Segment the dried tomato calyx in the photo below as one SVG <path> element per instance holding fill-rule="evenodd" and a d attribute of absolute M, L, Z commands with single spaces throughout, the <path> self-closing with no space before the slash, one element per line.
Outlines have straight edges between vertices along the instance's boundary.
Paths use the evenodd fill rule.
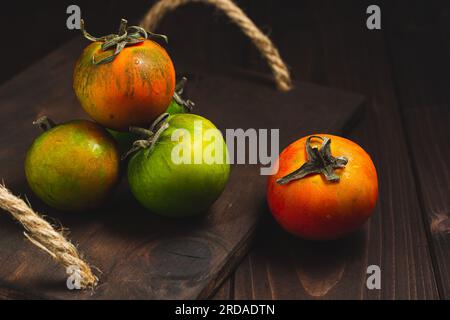
<path fill-rule="evenodd" d="M 127 27 L 128 20 L 121 19 L 121 21 L 118 34 L 112 34 L 105 36 L 101 37 L 97 37 L 93 36 L 87 32 L 85 28 L 85 24 L 83 19 L 81 19 L 81 31 L 85 38 L 91 41 L 96 42 L 103 42 L 101 49 L 104 51 L 115 48 L 112 54 L 100 59 L 97 62 L 93 56 L 93 63 L 97 65 L 98 64 L 106 63 L 114 60 L 117 55 L 127 46 L 137 44 L 142 42 L 150 37 L 163 39 L 167 44 L 168 39 L 165 35 L 157 34 L 147 31 L 143 28 L 139 26 L 131 26 Z"/>
<path fill-rule="evenodd" d="M 33 125 L 37 125 L 38 126 L 44 131 L 50 130 L 52 128 L 56 126 L 55 122 L 46 116 L 41 116 L 41 117 L 34 121 L 33 120 Z"/>
<path fill-rule="evenodd" d="M 291 181 L 300 179 L 308 175 L 318 173 L 323 174 L 328 181 L 337 182 L 341 179 L 333 170 L 339 168 L 344 168 L 348 162 L 347 158 L 342 156 L 336 158 L 331 155 L 331 139 L 325 137 L 311 136 L 306 139 L 306 152 L 308 161 L 301 166 L 300 168 L 285 176 L 277 180 L 277 183 L 282 184 L 286 184 Z M 322 140 L 322 145 L 320 149 L 311 146 L 311 138 L 316 138 Z"/>
<path fill-rule="evenodd" d="M 149 154 L 150 154 L 159 138 L 164 131 L 169 127 L 169 123 L 166 123 L 170 113 L 164 113 L 155 120 L 152 124 L 149 129 L 146 129 L 138 127 L 130 127 L 129 131 L 142 137 L 144 139 L 137 140 L 134 142 L 132 148 L 125 154 L 121 158 L 121 160 L 125 160 L 129 156 L 134 153 L 142 149 L 149 149 Z"/>
<path fill-rule="evenodd" d="M 173 97 L 176 102 L 180 105 L 184 107 L 185 111 L 190 112 L 192 111 L 195 104 L 194 102 L 188 99 L 184 99 L 182 96 L 184 89 L 185 86 L 187 82 L 187 78 L 186 77 L 182 77 L 182 78 L 176 85 Z"/>

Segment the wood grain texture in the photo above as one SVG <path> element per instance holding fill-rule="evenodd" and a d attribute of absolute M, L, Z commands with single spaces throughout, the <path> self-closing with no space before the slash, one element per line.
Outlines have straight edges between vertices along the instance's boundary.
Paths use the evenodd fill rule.
<path fill-rule="evenodd" d="M 402 119 L 396 95 L 393 76 L 383 33 L 379 31 L 368 31 L 365 25 L 365 10 L 370 3 L 365 1 L 302 1 L 299 6 L 289 1 L 282 6 L 273 1 L 259 1 L 258 6 L 267 7 L 267 15 L 261 18 L 260 24 L 267 24 L 272 36 L 297 77 L 317 83 L 362 93 L 368 97 L 365 117 L 348 136 L 366 149 L 373 159 L 378 171 L 380 192 L 378 204 L 373 216 L 363 230 L 347 239 L 334 243 L 314 244 L 291 238 L 282 233 L 266 211 L 266 222 L 259 231 L 260 239 L 255 247 L 235 272 L 235 299 L 432 299 L 439 298 L 427 236 L 427 228 L 424 224 L 411 162 L 407 160 L 410 155 L 402 126 Z M 381 290 L 368 290 L 365 285 L 367 265 L 380 265 L 382 274 Z"/>
<path fill-rule="evenodd" d="M 446 2 L 423 3 L 412 3 L 404 1 L 398 1 L 387 6 L 387 36 L 396 84 L 408 145 L 408 155 L 412 160 L 415 179 L 418 185 L 419 197 L 428 234 L 438 287 L 442 298 L 450 299 L 450 165 L 450 150 L 448 146 L 450 117 L 450 46 L 448 42 L 450 34 L 450 25 L 448 21 L 450 14 L 450 5 Z M 403 10 L 408 5 L 408 10 Z"/>
<path fill-rule="evenodd" d="M 44 113 L 59 122 L 85 116 L 75 99 L 71 86 L 72 69 L 76 58 L 87 42 L 76 39 L 53 53 L 0 88 L 0 105 L 5 116 L 0 121 L 0 176 L 16 194 L 26 194 L 36 210 L 45 214 L 71 230 L 70 237 L 76 242 L 89 261 L 103 271 L 100 284 L 94 292 L 71 292 L 65 289 L 66 276 L 59 266 L 24 240 L 20 227 L 15 225 L 5 213 L 0 216 L 0 286 L 2 295 L 19 293 L 29 297 L 52 298 L 107 299 L 169 299 L 205 298 L 210 296 L 248 250 L 255 227 L 265 202 L 265 177 L 259 175 L 259 165 L 233 165 L 229 184 L 220 198 L 213 206 L 207 216 L 191 220 L 169 220 L 149 214 L 138 205 L 128 190 L 125 178 L 105 206 L 97 210 L 81 214 L 66 214 L 50 209 L 33 196 L 26 183 L 23 171 L 23 161 L 27 148 L 39 131 L 31 126 L 32 121 Z M 234 73 L 224 76 L 194 67 L 185 68 L 177 64 L 178 75 L 186 74 L 190 79 L 188 94 L 197 104 L 196 111 L 210 119 L 221 129 L 230 128 L 281 128 L 280 143 L 285 145 L 299 134 L 304 135 L 314 130 L 336 132 L 352 119 L 361 107 L 362 96 L 300 82 L 296 83 L 296 89 L 288 93 L 277 92 L 272 84 L 251 74 Z"/>

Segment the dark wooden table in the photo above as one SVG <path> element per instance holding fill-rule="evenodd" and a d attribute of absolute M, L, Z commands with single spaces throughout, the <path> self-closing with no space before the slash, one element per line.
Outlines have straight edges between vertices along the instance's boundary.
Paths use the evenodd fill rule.
<path fill-rule="evenodd" d="M 329 244 L 312 244 L 292 238 L 281 231 L 267 213 L 259 226 L 253 248 L 216 294 L 216 299 L 450 299 L 450 149 L 448 143 L 450 136 L 450 22 L 450 4 L 443 1 L 377 1 L 382 10 L 382 30 L 370 31 L 365 26 L 367 1 L 303 1 L 246 0 L 238 2 L 255 22 L 270 34 L 297 79 L 364 94 L 367 99 L 366 114 L 346 136 L 362 145 L 372 156 L 379 173 L 380 195 L 375 213 L 365 228 L 352 237 Z M 158 31 L 170 35 L 170 50 L 180 62 L 229 65 L 255 71 L 269 71 L 258 53 L 244 36 L 220 14 L 209 8 L 191 6 L 178 10 L 165 19 Z M 3 81 L 59 44 L 72 35 L 63 29 L 65 7 L 61 4 L 51 9 L 40 2 L 40 7 L 25 14 L 37 22 L 39 15 L 50 15 L 44 24 L 57 39 L 40 41 L 35 38 L 29 41 L 35 51 L 2 51 Z M 137 19 L 145 10 L 148 1 L 136 1 L 133 7 L 114 1 L 109 2 L 105 11 L 106 0 L 95 5 L 80 0 L 84 16 L 92 20 L 99 33 L 107 33 L 107 26 L 124 16 Z M 366 285 L 366 270 L 368 265 L 379 265 L 381 269 L 381 290 L 367 290 Z M 15 24 L 25 19 L 21 10 L 22 17 L 11 15 L 5 21 Z M 20 40 L 11 40 L 12 45 L 20 45 Z M 95 19 L 102 12 L 102 21 Z"/>

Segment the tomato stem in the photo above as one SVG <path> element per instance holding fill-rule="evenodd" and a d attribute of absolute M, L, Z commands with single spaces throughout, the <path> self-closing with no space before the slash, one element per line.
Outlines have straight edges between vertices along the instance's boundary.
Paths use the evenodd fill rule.
<path fill-rule="evenodd" d="M 182 96 L 184 89 L 185 86 L 187 82 L 187 78 L 186 77 L 182 77 L 182 79 L 176 84 L 175 91 L 173 97 L 176 102 L 183 107 L 186 112 L 192 112 L 193 108 L 196 104 L 194 102 L 188 99 L 184 99 Z"/>
<path fill-rule="evenodd" d="M 308 175 L 316 173 L 323 174 L 328 181 L 335 182 L 339 182 L 340 178 L 339 176 L 335 174 L 334 169 L 340 168 L 344 168 L 348 162 L 347 158 L 342 156 L 336 158 L 331 155 L 331 139 L 326 137 L 314 136 L 309 136 L 306 140 L 306 152 L 308 161 L 301 166 L 300 168 L 285 176 L 277 180 L 277 183 L 282 184 L 286 184 L 291 181 L 301 179 Z M 322 145 L 320 149 L 311 146 L 311 139 L 314 138 L 322 140 Z"/>
<path fill-rule="evenodd" d="M 169 113 L 164 113 L 154 120 L 154 121 L 149 128 L 149 130 L 155 133 L 159 129 L 161 125 L 165 123 L 170 115 Z"/>
<path fill-rule="evenodd" d="M 154 134 L 151 130 L 139 127 L 131 126 L 129 128 L 129 132 L 130 132 L 137 135 L 142 137 L 146 139 L 149 139 Z"/>
<path fill-rule="evenodd" d="M 33 121 L 33 125 L 37 125 L 38 126 L 44 131 L 50 130 L 52 128 L 56 126 L 55 122 L 46 116 L 43 116 L 37 119 L 38 120 Z"/>
<path fill-rule="evenodd" d="M 121 159 L 124 160 L 132 154 L 142 149 L 149 149 L 149 154 L 150 154 L 159 138 L 164 131 L 169 127 L 169 123 L 167 123 L 167 120 L 170 115 L 168 113 L 164 113 L 155 120 L 152 124 L 149 129 L 131 126 L 128 130 L 131 132 L 141 136 L 146 139 L 138 140 L 134 142 L 132 148 L 128 152 L 123 155 Z"/>
<path fill-rule="evenodd" d="M 84 20 L 81 18 L 81 32 L 85 38 L 93 42 L 102 42 L 101 50 L 106 51 L 115 48 L 111 55 L 107 56 L 96 61 L 94 55 L 92 63 L 96 65 L 106 63 L 113 61 L 118 54 L 127 46 L 141 43 L 147 39 L 152 38 L 158 38 L 163 39 L 167 44 L 169 39 L 165 35 L 153 33 L 146 30 L 139 26 L 127 26 L 128 21 L 122 18 L 120 24 L 118 34 L 112 34 L 100 37 L 96 37 L 90 34 L 86 30 Z"/>

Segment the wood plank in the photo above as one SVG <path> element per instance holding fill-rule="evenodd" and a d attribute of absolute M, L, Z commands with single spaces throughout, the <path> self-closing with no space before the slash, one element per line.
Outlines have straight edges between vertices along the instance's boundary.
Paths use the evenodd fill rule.
<path fill-rule="evenodd" d="M 180 299 L 209 297 L 247 251 L 264 202 L 265 177 L 259 175 L 259 167 L 255 165 L 233 165 L 230 181 L 221 197 L 213 206 L 207 216 L 189 221 L 169 220 L 146 213 L 134 200 L 123 180 L 108 204 L 97 210 L 83 214 L 66 214 L 50 209 L 33 196 L 26 184 L 23 171 L 23 161 L 26 150 L 39 131 L 30 124 L 38 115 L 47 114 L 58 122 L 85 116 L 77 103 L 71 88 L 71 77 L 74 61 L 86 43 L 77 38 L 5 84 L 0 90 L 0 104 L 5 115 L 0 121 L 0 145 L 1 177 L 15 193 L 26 194 L 35 208 L 71 230 L 71 237 L 86 255 L 89 261 L 103 271 L 101 284 L 95 292 L 70 292 L 64 288 L 66 276 L 61 268 L 53 263 L 46 255 L 24 241 L 21 229 L 4 214 L 0 216 L 0 288 L 4 288 L 2 292 L 19 292 L 31 297 L 93 299 L 139 298 Z M 189 94 L 197 104 L 196 112 L 205 115 L 221 128 L 281 128 L 280 143 L 284 145 L 298 134 L 307 134 L 314 130 L 335 131 L 345 125 L 361 107 L 362 96 L 305 83 L 296 83 L 296 89 L 286 94 L 276 91 L 273 85 L 258 77 L 239 74 L 223 76 L 195 67 L 183 68 L 177 64 L 179 74 L 188 74 L 190 79 Z"/>
<path fill-rule="evenodd" d="M 428 236 L 431 242 L 432 255 L 438 287 L 442 298 L 450 300 L 450 162 L 450 149 L 448 145 L 450 134 L 450 61 L 450 47 L 447 40 L 450 35 L 450 25 L 447 20 L 450 15 L 450 7 L 448 3 L 442 2 L 427 3 L 423 2 L 414 4 L 398 1 L 389 5 L 386 16 L 389 47 L 394 68 L 393 69 L 396 80 L 396 87 L 407 134 L 409 155 L 413 160 L 414 175 L 419 187 L 419 200 L 423 210 Z"/>
<path fill-rule="evenodd" d="M 430 252 L 411 163 L 408 159 L 409 151 L 406 143 L 390 65 L 382 31 L 368 31 L 365 26 L 366 9 L 371 3 L 364 1 L 315 1 L 289 2 L 282 6 L 273 1 L 258 1 L 258 6 L 269 6 L 273 21 L 269 25 L 272 36 L 295 75 L 304 80 L 362 93 L 367 96 L 367 110 L 364 118 L 355 129 L 346 135 L 364 147 L 372 157 L 378 170 L 380 189 L 379 201 L 373 216 L 363 230 L 349 238 L 336 243 L 318 244 L 301 241 L 287 235 L 275 225 L 267 210 L 265 222 L 257 233 L 257 244 L 235 273 L 235 299 L 434 299 L 439 297 L 435 281 Z M 382 279 L 381 290 L 368 290 L 365 285 L 367 265 L 380 265 Z M 268 15 L 262 24 L 271 19 Z"/>

